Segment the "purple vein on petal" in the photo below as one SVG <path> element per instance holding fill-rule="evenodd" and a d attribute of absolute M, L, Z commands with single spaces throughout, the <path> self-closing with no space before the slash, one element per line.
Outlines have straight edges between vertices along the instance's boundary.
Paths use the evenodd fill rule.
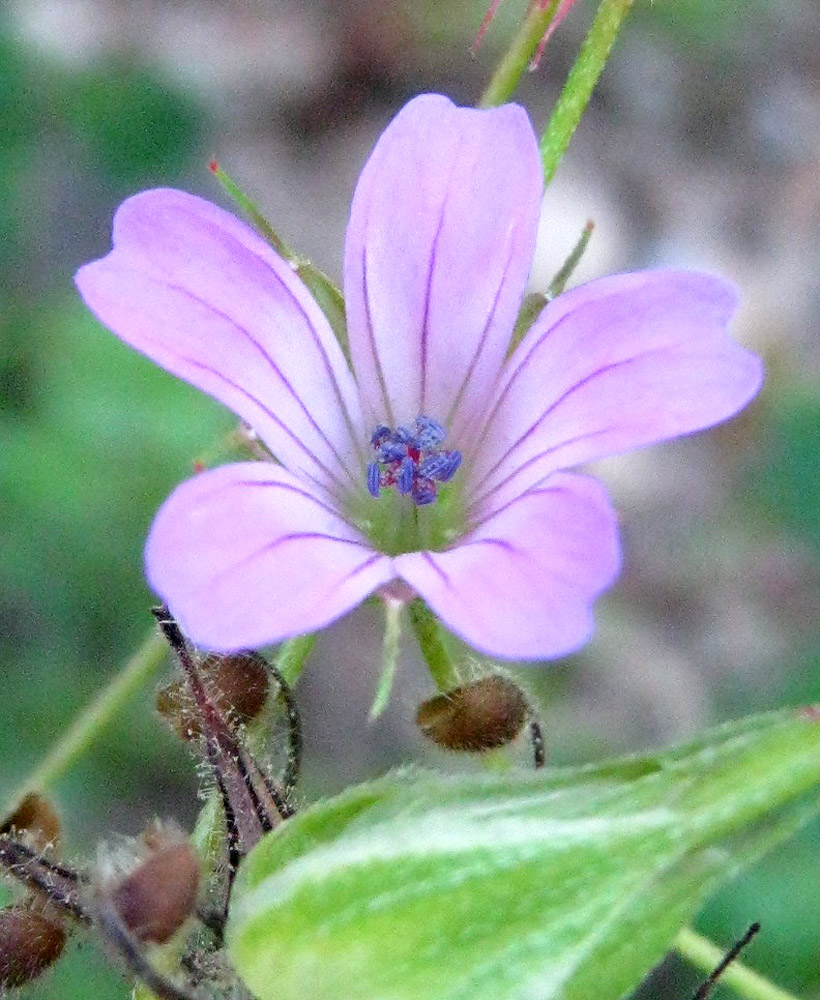
<path fill-rule="evenodd" d="M 313 324 L 298 299 L 293 292 L 279 277 L 276 272 L 272 272 L 281 286 L 287 293 L 301 315 L 309 330 L 312 338 L 318 349 L 336 396 L 340 411 L 343 415 L 347 426 L 349 436 L 361 464 L 365 465 L 365 458 L 361 449 L 361 441 L 347 408 L 341 388 L 336 378 L 333 367 L 324 345 L 318 336 Z M 331 443 L 317 425 L 317 429 L 326 441 L 334 454 L 354 481 L 355 477 L 342 460 Z"/>
<path fill-rule="evenodd" d="M 471 497 L 471 509 L 485 506 L 488 500 L 522 472 L 550 454 L 559 451 L 565 447 L 608 434 L 612 428 L 608 427 L 592 432 L 578 435 L 561 441 L 547 448 L 531 457 L 525 462 L 518 466 L 501 480 L 495 483 L 483 494 L 477 493 Z M 483 516 L 478 523 L 481 523 L 505 508 L 509 504 L 505 504 Z M 558 470 L 551 470 L 543 474 L 545 478 Z M 525 492 L 532 492 L 532 487 Z"/>
<path fill-rule="evenodd" d="M 529 438 L 546 418 L 567 399 L 580 389 L 600 376 L 607 373 L 628 367 L 654 355 L 667 353 L 676 349 L 678 345 L 666 344 L 661 347 L 600 367 L 572 385 L 545 410 L 516 441 L 511 444 L 494 464 L 475 485 L 476 491 L 487 481 L 521 444 Z M 495 417 L 518 376 L 548 334 L 558 329 L 562 323 L 573 314 L 568 314 L 555 326 L 544 332 L 513 374 L 492 409 L 485 424 L 486 427 Z"/>
<path fill-rule="evenodd" d="M 339 511 L 333 506 L 326 503 L 310 491 L 291 484 L 282 482 L 275 480 L 239 480 L 236 484 L 244 487 L 253 488 L 264 488 L 279 489 L 303 497 L 333 516 L 342 517 Z"/>
<path fill-rule="evenodd" d="M 420 347 L 419 413 L 426 413 L 427 409 L 426 397 L 428 380 L 428 361 L 429 317 L 433 283 L 436 272 L 436 265 L 439 241 L 441 237 L 450 197 L 450 191 L 457 178 L 462 175 L 459 169 L 459 158 L 465 141 L 463 132 L 459 137 L 457 146 L 453 156 L 449 174 L 444 189 L 436 231 L 431 245 L 429 266 L 426 283 Z"/>
<path fill-rule="evenodd" d="M 349 469 L 324 431 L 317 423 L 300 396 L 266 350 L 247 329 L 221 310 L 208 303 L 187 289 L 170 282 L 163 282 L 166 286 L 204 307 L 221 318 L 249 341 L 276 375 L 288 393 L 296 402 L 308 421 L 333 454 L 341 468 L 355 485 L 356 479 L 354 473 Z M 339 482 L 338 477 L 331 474 L 325 465 L 277 418 L 273 417 L 275 421 L 326 472 Z M 273 416 L 271 411 L 225 376 L 224 380 L 255 402 L 269 415 Z M 303 317 L 311 333 L 315 336 L 312 325 L 306 315 L 302 312 Z M 340 406 L 346 417 L 350 431 L 349 417 L 341 399 Z M 208 366 L 200 363 L 199 367 L 211 371 Z M 332 378 L 337 394 L 339 390 L 336 381 Z M 301 312 L 301 306 L 294 297 L 294 301 Z M 322 351 L 323 360 L 328 363 L 326 356 Z M 290 294 L 289 290 L 283 285 L 281 286 Z M 355 442 L 355 437 L 351 433 L 351 437 Z"/>
<path fill-rule="evenodd" d="M 333 481 L 341 488 L 345 487 L 343 481 L 316 456 L 299 437 L 278 418 L 276 414 L 246 389 L 236 383 L 219 370 L 213 368 L 205 363 L 178 353 L 168 352 L 191 366 L 207 372 L 225 383 L 259 407 L 262 412 L 284 431 L 293 442 Z"/>
<path fill-rule="evenodd" d="M 562 485 L 545 486 L 541 484 L 529 487 L 514 497 L 507 500 L 495 509 L 483 513 L 478 519 L 471 523 L 467 537 L 495 518 L 511 507 L 517 504 L 526 497 L 544 493 L 555 494 L 572 492 Z M 464 543 L 469 544 L 469 541 Z"/>
<path fill-rule="evenodd" d="M 380 356 L 377 348 L 369 293 L 368 278 L 367 251 L 368 241 L 365 234 L 362 244 L 362 289 L 368 336 L 373 361 L 385 406 L 385 414 L 388 421 L 391 426 L 395 425 L 395 420 L 383 370 L 381 364 Z"/>
<path fill-rule="evenodd" d="M 348 411 L 341 388 L 336 378 L 333 367 L 324 345 L 302 304 L 293 291 L 270 264 L 243 243 L 234 235 L 221 231 L 222 238 L 238 245 L 241 251 L 250 251 L 265 268 L 275 281 L 277 285 L 288 297 L 302 318 L 318 351 L 328 375 L 338 402 L 339 408 L 344 417 L 348 432 L 360 462 L 364 464 L 365 460 L 361 450 L 361 443 Z M 265 350 L 245 328 L 235 322 L 220 310 L 210 307 L 216 313 L 245 333 L 259 350 L 267 362 L 279 373 L 274 363 Z M 305 409 L 300 398 L 296 396 L 306 415 L 342 466 L 355 482 L 355 477 L 349 471 L 332 444 Z M 199 221 L 196 213 L 183 211 L 182 214 Z M 208 305 L 195 296 L 190 296 L 201 304 Z M 169 282 L 165 282 L 171 287 L 179 288 Z"/>
<path fill-rule="evenodd" d="M 423 559 L 428 563 L 441 579 L 444 584 L 450 589 L 452 589 L 452 583 L 449 576 L 437 563 L 434 559 L 432 554 L 428 551 L 422 551 L 420 554 Z"/>
<path fill-rule="evenodd" d="M 449 427 L 454 424 L 455 415 L 487 342 L 490 328 L 492 324 L 513 258 L 515 226 L 511 226 L 509 233 L 508 253 L 496 293 L 488 314 L 480 339 L 461 384 L 456 394 L 445 421 L 445 426 Z"/>
<path fill-rule="evenodd" d="M 452 172 L 445 191 L 444 200 L 440 214 L 436 231 L 431 246 L 425 290 L 425 296 L 420 343 L 420 354 L 419 414 L 427 413 L 426 394 L 427 389 L 428 361 L 429 320 L 432 289 L 436 268 L 438 246 L 443 229 L 447 198 L 452 177 Z"/>
<path fill-rule="evenodd" d="M 282 535 L 260 547 L 212 578 L 211 584 L 217 584 L 234 575 L 237 571 L 247 567 L 258 559 L 270 554 L 285 544 L 294 542 L 301 543 L 313 541 L 332 542 L 356 547 L 368 553 L 367 558 L 357 567 L 344 577 L 340 583 L 362 571 L 375 561 L 384 557 L 382 553 L 374 552 L 361 542 L 356 540 L 317 531 L 299 531 Z"/>

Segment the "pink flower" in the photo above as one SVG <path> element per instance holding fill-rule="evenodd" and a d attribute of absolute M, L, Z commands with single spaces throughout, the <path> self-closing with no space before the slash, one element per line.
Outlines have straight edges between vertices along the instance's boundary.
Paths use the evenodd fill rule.
<path fill-rule="evenodd" d="M 245 224 L 203 200 L 172 190 L 147 191 L 126 201 L 117 212 L 111 254 L 82 268 L 75 279 L 85 301 L 107 327 L 164 368 L 216 397 L 252 426 L 277 460 L 232 464 L 196 475 L 175 490 L 156 516 L 146 547 L 148 580 L 196 643 L 220 650 L 254 647 L 322 628 L 391 581 L 401 581 L 424 599 L 447 626 L 481 651 L 507 658 L 551 658 L 581 646 L 592 630 L 592 601 L 615 578 L 619 559 L 615 517 L 602 484 L 567 468 L 703 428 L 735 414 L 756 392 L 761 380 L 760 360 L 731 341 L 725 330 L 737 300 L 727 283 L 706 274 L 666 270 L 614 275 L 571 290 L 549 304 L 508 359 L 508 346 L 533 255 L 543 185 L 537 143 L 524 110 L 512 105 L 486 111 L 459 109 L 443 96 L 426 95 L 409 102 L 381 137 L 358 181 L 346 240 L 344 276 L 352 371 L 325 317 L 288 264 Z"/>

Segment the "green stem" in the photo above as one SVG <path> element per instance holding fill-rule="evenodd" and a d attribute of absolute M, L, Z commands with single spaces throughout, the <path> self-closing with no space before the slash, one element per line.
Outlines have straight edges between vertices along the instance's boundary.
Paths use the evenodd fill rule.
<path fill-rule="evenodd" d="M 54 785 L 107 727 L 165 660 L 167 647 L 159 633 L 153 630 L 119 672 L 75 718 L 67 730 L 36 769 L 14 793 L 6 804 L 3 815 L 12 810 L 24 795 L 33 790 L 45 791 Z"/>
<path fill-rule="evenodd" d="M 798 1000 L 795 996 L 780 988 L 738 961 L 734 961 L 722 974 L 720 981 L 731 987 L 739 994 L 749 1000 Z M 689 928 L 683 928 L 674 941 L 674 949 L 695 966 L 707 974 L 711 972 L 723 958 L 724 952 L 708 940 Z"/>
<path fill-rule="evenodd" d="M 382 668 L 375 697 L 369 713 L 369 718 L 371 722 L 378 719 L 388 704 L 396 671 L 400 649 L 401 628 L 403 605 L 402 601 L 386 599 L 384 603 L 385 619 L 385 628 L 382 651 Z"/>
<path fill-rule="evenodd" d="M 588 220 L 583 229 L 580 237 L 563 264 L 550 283 L 547 292 L 547 299 L 552 300 L 563 292 L 567 283 L 581 260 L 591 237 L 594 227 L 592 220 Z"/>
<path fill-rule="evenodd" d="M 540 41 L 553 19 L 558 4 L 554 2 L 544 10 L 538 9 L 536 5 L 531 5 L 529 13 L 505 54 L 496 68 L 477 106 L 481 108 L 487 108 L 499 105 L 509 100 L 536 52 Z"/>
<path fill-rule="evenodd" d="M 410 619 L 420 648 L 439 691 L 446 692 L 459 684 L 460 680 L 455 663 L 448 650 L 442 626 L 422 600 L 416 599 L 409 604 Z"/>
<path fill-rule="evenodd" d="M 278 650 L 274 664 L 277 669 L 287 683 L 291 686 L 295 684 L 299 677 L 316 640 L 316 634 L 308 634 L 293 638 L 282 643 Z"/>
<path fill-rule="evenodd" d="M 554 175 L 609 56 L 612 47 L 624 20 L 632 5 L 633 0 L 602 0 L 592 24 L 557 102 L 540 144 L 545 183 L 549 183 Z"/>

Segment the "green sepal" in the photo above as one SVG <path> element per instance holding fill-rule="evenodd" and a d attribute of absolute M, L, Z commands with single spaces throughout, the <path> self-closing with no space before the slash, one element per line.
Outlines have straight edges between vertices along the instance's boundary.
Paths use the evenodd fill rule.
<path fill-rule="evenodd" d="M 257 1000 L 295 1000 L 306 995 L 316 1000 L 470 1000 L 486 996 L 498 1000 L 616 1000 L 635 985 L 671 946 L 677 931 L 690 920 L 716 886 L 788 836 L 820 808 L 820 725 L 805 713 L 784 711 L 725 725 L 684 746 L 666 752 L 579 768 L 497 775 L 446 776 L 420 771 L 400 771 L 311 807 L 265 838 L 244 862 L 235 885 L 228 928 L 229 956 Z"/>

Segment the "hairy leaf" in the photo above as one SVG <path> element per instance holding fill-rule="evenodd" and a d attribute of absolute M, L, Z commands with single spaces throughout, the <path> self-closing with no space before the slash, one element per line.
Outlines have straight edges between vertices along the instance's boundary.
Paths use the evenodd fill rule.
<path fill-rule="evenodd" d="M 232 962 L 258 1000 L 521 1000 L 615 1000 L 639 982 L 716 885 L 788 835 L 820 808 L 820 726 L 810 712 L 788 711 L 748 719 L 716 729 L 688 745 L 653 756 L 635 757 L 597 766 L 499 776 L 445 777 L 416 770 L 392 774 L 308 809 L 265 838 L 243 863 L 234 891 L 228 933 Z"/>

